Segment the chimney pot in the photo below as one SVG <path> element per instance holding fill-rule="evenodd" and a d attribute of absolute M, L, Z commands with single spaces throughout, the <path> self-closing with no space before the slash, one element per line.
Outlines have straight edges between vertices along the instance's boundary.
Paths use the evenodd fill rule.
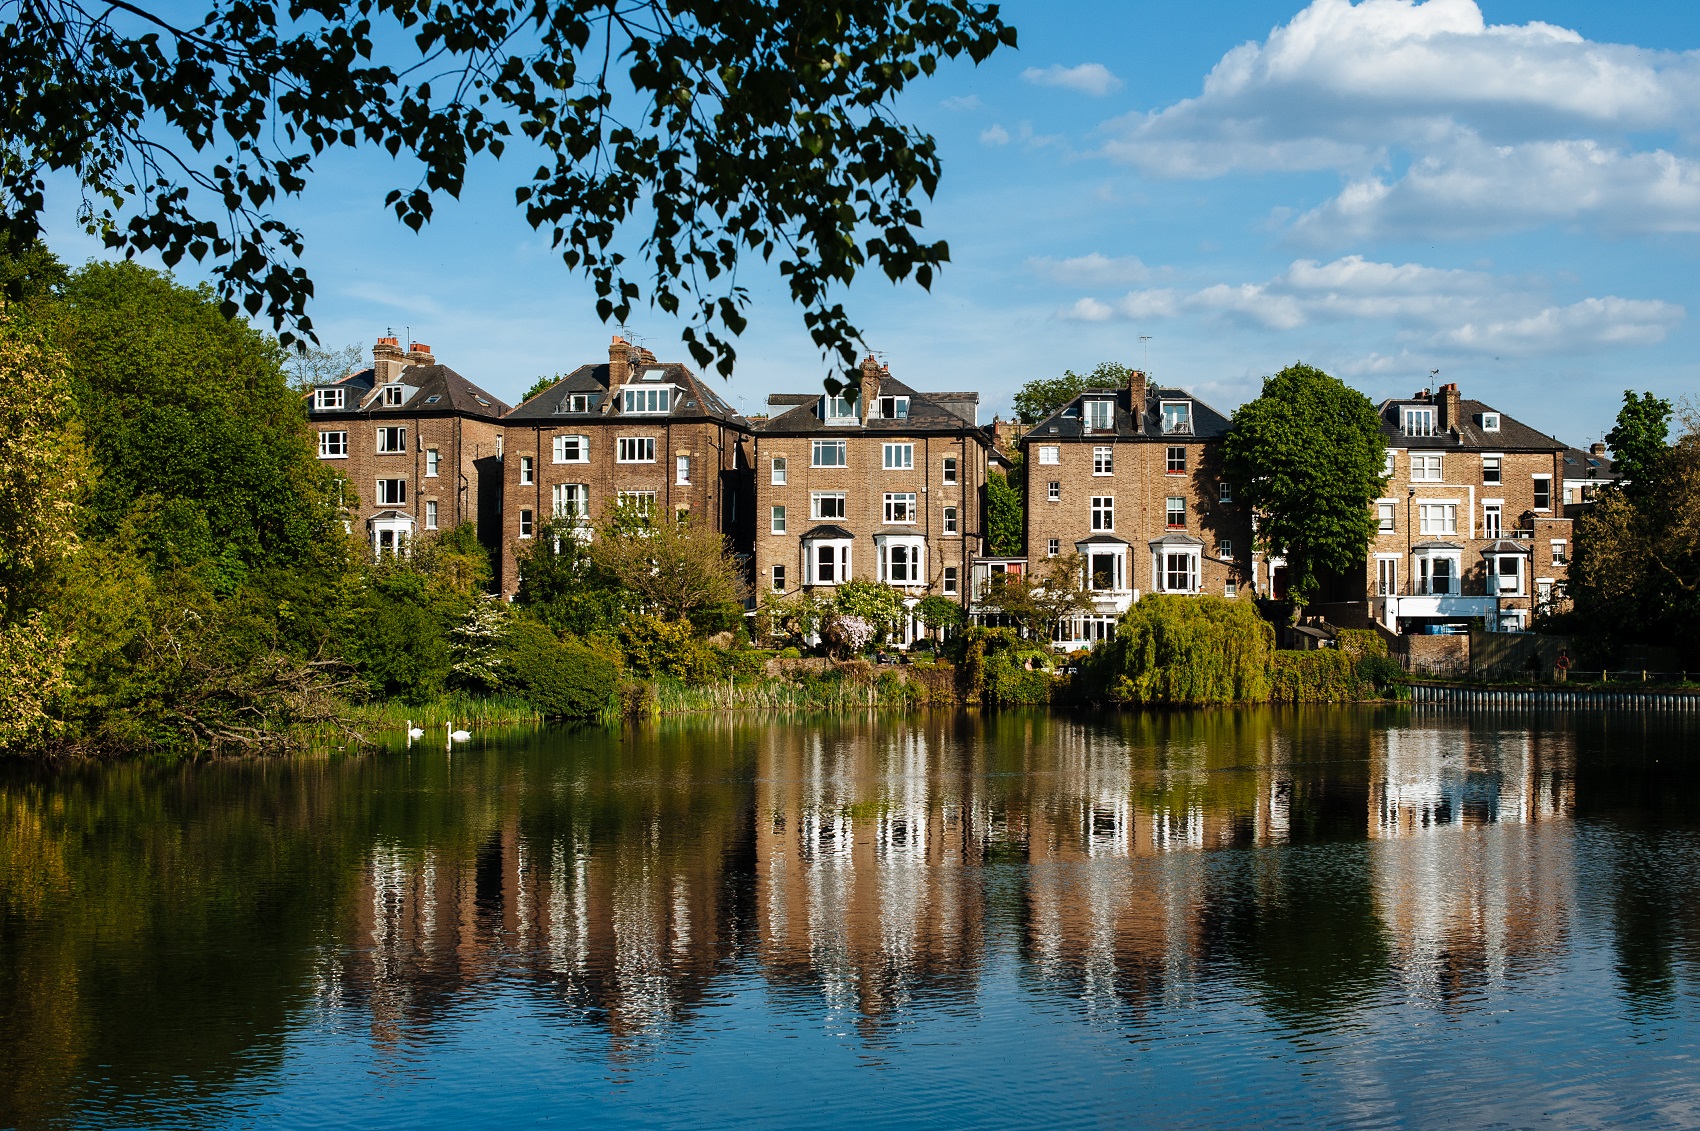
<path fill-rule="evenodd" d="M 1597 442 L 1590 445 L 1590 454 L 1596 457 L 1604 457 L 1607 452 L 1607 445 L 1601 442 Z"/>

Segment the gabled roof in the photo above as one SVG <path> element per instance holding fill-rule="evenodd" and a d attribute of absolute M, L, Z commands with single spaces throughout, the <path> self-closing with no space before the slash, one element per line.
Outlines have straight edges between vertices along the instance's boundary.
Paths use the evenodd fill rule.
<path fill-rule="evenodd" d="M 314 389 L 343 387 L 346 391 L 347 408 L 318 410 L 313 407 L 312 392 L 307 393 L 309 412 L 328 418 L 365 414 L 375 416 L 463 415 L 495 420 L 507 412 L 510 407 L 444 364 L 409 365 L 401 371 L 397 382 L 413 391 L 401 405 L 384 406 L 378 394 L 373 369 L 369 367 Z"/>
<path fill-rule="evenodd" d="M 828 436 L 859 434 L 904 435 L 969 432 L 989 443 L 972 418 L 980 395 L 973 392 L 923 393 L 887 375 L 881 375 L 878 397 L 900 396 L 909 398 L 908 415 L 903 418 L 858 419 L 855 423 L 828 424 L 819 417 L 822 393 L 787 393 L 770 395 L 767 403 L 777 411 L 759 430 L 765 435 Z"/>
<path fill-rule="evenodd" d="M 1132 392 L 1126 388 L 1109 388 L 1084 392 L 1035 425 L 1019 441 L 1024 446 L 1062 441 L 1125 440 L 1179 441 L 1216 439 L 1226 434 L 1230 424 L 1228 417 L 1182 388 L 1149 386 L 1146 391 L 1143 405 L 1132 405 Z M 1162 402 L 1190 402 L 1192 428 L 1189 433 L 1163 433 Z M 1110 429 L 1085 428 L 1083 401 L 1114 399 Z"/>
<path fill-rule="evenodd" d="M 576 420 L 590 422 L 622 418 L 611 394 L 609 363 L 580 365 L 553 385 L 525 401 L 506 415 L 506 420 L 527 423 L 561 423 Z M 672 411 L 666 414 L 646 414 L 645 419 L 655 421 L 712 419 L 747 428 L 749 422 L 738 413 L 713 389 L 683 364 L 633 360 L 632 371 L 635 375 L 658 369 L 664 371 L 658 383 L 677 385 L 681 394 Z M 585 394 L 592 398 L 589 412 L 571 412 L 570 399 L 573 394 Z M 634 385 L 646 384 L 642 380 L 630 382 Z"/>
<path fill-rule="evenodd" d="M 1403 430 L 1402 409 L 1407 406 L 1433 407 L 1439 415 L 1440 399 L 1424 400 L 1420 396 L 1385 400 L 1380 407 L 1382 429 L 1390 447 L 1420 450 L 1474 450 L 1490 452 L 1511 451 L 1563 451 L 1567 445 L 1478 400 L 1461 399 L 1459 403 L 1462 420 L 1444 433 L 1429 437 L 1407 436 Z M 1498 414 L 1501 424 L 1497 431 L 1487 431 L 1481 427 L 1483 413 Z"/>

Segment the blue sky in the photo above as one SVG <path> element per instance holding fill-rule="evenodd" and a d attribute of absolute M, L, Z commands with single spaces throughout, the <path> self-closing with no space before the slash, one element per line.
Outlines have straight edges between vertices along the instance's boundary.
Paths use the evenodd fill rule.
<path fill-rule="evenodd" d="M 1004 6 L 1022 45 L 978 68 L 959 63 L 909 93 L 902 112 L 939 138 L 945 178 L 926 215 L 928 232 L 949 241 L 954 259 L 930 293 L 869 276 L 842 297 L 896 375 L 919 388 L 980 390 L 983 421 L 1010 412 L 1010 396 L 1025 381 L 1112 360 L 1138 364 L 1228 410 L 1257 393 L 1261 377 L 1298 358 L 1325 367 L 1374 397 L 1409 394 L 1436 368 L 1465 392 L 1576 444 L 1601 437 L 1628 386 L 1678 398 L 1700 391 L 1695 263 L 1700 235 L 1700 5 L 1451 0 L 1330 0 L 1192 5 L 1022 3 Z M 512 169 L 487 161 L 420 236 L 400 226 L 380 204 L 385 190 L 413 176 L 379 154 L 324 160 L 309 194 L 290 210 L 309 236 L 307 264 L 319 291 L 311 313 L 325 344 L 365 343 L 389 327 L 431 344 L 441 360 L 508 400 L 534 379 L 604 355 L 610 330 L 593 315 L 589 288 L 565 269 L 511 203 Z M 728 392 L 750 412 L 772 391 L 816 388 L 827 369 L 773 278 L 745 274 L 758 299 Z M 684 360 L 677 322 L 646 309 L 629 325 L 661 357 Z M 67 259 L 96 253 L 88 240 L 62 221 L 48 238 Z"/>

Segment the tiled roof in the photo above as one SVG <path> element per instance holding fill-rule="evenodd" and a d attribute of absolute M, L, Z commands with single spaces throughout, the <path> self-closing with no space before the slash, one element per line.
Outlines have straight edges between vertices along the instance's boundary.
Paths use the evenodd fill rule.
<path fill-rule="evenodd" d="M 1020 441 L 1023 445 L 1065 440 L 1121 439 L 1134 440 L 1207 440 L 1226 435 L 1230 422 L 1228 417 L 1183 389 L 1152 386 L 1147 389 L 1145 401 L 1136 415 L 1130 402 L 1131 392 L 1125 388 L 1086 391 L 1035 425 Z M 1100 398 L 1113 394 L 1115 405 L 1110 429 L 1084 428 L 1082 400 Z M 1163 433 L 1161 403 L 1184 401 L 1191 403 L 1192 429 L 1190 433 Z"/>
<path fill-rule="evenodd" d="M 803 539 L 849 540 L 854 538 L 854 534 L 845 528 L 835 524 L 824 524 L 813 527 L 802 535 Z"/>
<path fill-rule="evenodd" d="M 1438 399 L 1429 402 L 1416 397 L 1383 401 L 1380 411 L 1383 432 L 1390 446 L 1402 449 L 1477 450 L 1490 452 L 1509 451 L 1560 451 L 1566 448 L 1565 444 L 1480 401 L 1465 399 L 1460 400 L 1461 421 L 1457 427 L 1431 437 L 1408 436 L 1404 434 L 1401 410 L 1407 406 L 1434 407 L 1438 416 L 1440 408 Z M 1498 414 L 1501 424 L 1497 431 L 1486 431 L 1480 426 L 1483 413 Z"/>
<path fill-rule="evenodd" d="M 1568 479 L 1587 480 L 1605 480 L 1614 481 L 1621 478 L 1621 474 L 1614 470 L 1614 461 L 1603 455 L 1597 456 L 1588 451 L 1575 448 L 1566 448 L 1563 455 L 1564 469 L 1564 477 Z"/>
<path fill-rule="evenodd" d="M 911 434 L 981 432 L 971 418 L 978 399 L 978 393 L 922 393 L 889 376 L 883 376 L 878 396 L 904 396 L 909 398 L 908 416 L 904 418 L 863 420 L 850 424 L 825 424 L 818 415 L 822 394 L 779 394 L 769 397 L 768 403 L 776 409 L 791 405 L 785 412 L 778 411 L 759 429 L 766 435 Z"/>
<path fill-rule="evenodd" d="M 610 399 L 610 369 L 607 363 L 582 365 L 548 388 L 527 400 L 507 414 L 507 420 L 539 423 L 547 421 L 617 419 L 620 415 Z M 663 381 L 678 386 L 681 392 L 673 410 L 665 415 L 645 415 L 654 420 L 686 420 L 710 418 L 748 427 L 748 422 L 717 393 L 682 363 L 633 363 L 633 372 L 659 369 L 664 371 Z M 570 397 L 576 393 L 593 397 L 589 413 L 576 413 L 569 411 Z"/>
<path fill-rule="evenodd" d="M 309 409 L 326 417 L 359 414 L 404 416 L 458 414 L 495 420 L 507 412 L 509 406 L 445 365 L 409 365 L 401 371 L 398 382 L 413 391 L 401 405 L 383 405 L 377 391 L 373 369 L 369 367 L 317 388 L 345 388 L 349 406 L 343 409 L 314 410 L 309 399 Z"/>

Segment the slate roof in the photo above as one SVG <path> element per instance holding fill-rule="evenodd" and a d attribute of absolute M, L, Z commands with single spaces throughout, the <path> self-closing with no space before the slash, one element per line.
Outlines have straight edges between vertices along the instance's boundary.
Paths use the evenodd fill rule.
<path fill-rule="evenodd" d="M 1500 539 L 1491 543 L 1480 551 L 1482 556 L 1506 554 L 1513 554 L 1528 555 L 1532 554 L 1532 544 L 1527 542 L 1521 543 L 1505 539 Z"/>
<path fill-rule="evenodd" d="M 804 539 L 850 540 L 855 538 L 853 533 L 841 526 L 834 524 L 822 524 L 812 528 L 800 536 Z"/>
<path fill-rule="evenodd" d="M 777 411 L 760 429 L 766 435 L 917 434 L 976 432 L 989 444 L 989 438 L 972 420 L 979 394 L 974 392 L 922 393 L 887 375 L 882 375 L 878 396 L 905 396 L 909 398 L 909 414 L 906 418 L 859 420 L 853 424 L 827 424 L 818 416 L 822 394 L 773 394 L 767 402 Z"/>
<path fill-rule="evenodd" d="M 1131 403 L 1131 390 L 1124 388 L 1088 390 L 1037 424 L 1020 439 L 1023 446 L 1062 440 L 1103 440 L 1107 439 L 1163 441 L 1216 439 L 1226 434 L 1230 421 L 1228 417 L 1183 389 L 1150 385 L 1146 390 L 1145 402 L 1136 414 Z M 1163 433 L 1161 405 L 1165 401 L 1185 401 L 1191 404 L 1192 429 L 1190 433 Z M 1113 394 L 1112 428 L 1084 428 L 1082 400 L 1100 398 Z"/>
<path fill-rule="evenodd" d="M 527 400 L 506 415 L 508 421 L 538 423 L 583 420 L 589 421 L 622 419 L 610 395 L 610 366 L 604 363 L 581 365 L 552 386 Z M 644 414 L 645 419 L 657 422 L 711 419 L 746 428 L 750 423 L 686 366 L 680 363 L 657 363 L 633 359 L 632 372 L 640 373 L 655 369 L 665 371 L 659 382 L 679 386 L 680 394 L 671 412 L 664 414 Z M 575 393 L 588 395 L 591 399 L 589 412 L 570 412 L 570 398 Z M 632 382 L 635 387 L 648 384 L 640 380 Z"/>
<path fill-rule="evenodd" d="M 315 389 L 340 387 L 346 390 L 347 407 L 340 409 L 319 409 L 314 407 L 313 392 L 305 394 L 310 414 L 320 419 L 367 415 L 374 416 L 463 415 L 495 420 L 508 412 L 509 406 L 444 364 L 409 365 L 402 370 L 398 380 L 410 392 L 401 405 L 383 405 L 377 393 L 373 369 L 369 367 L 347 375 L 337 381 L 319 385 Z"/>
<path fill-rule="evenodd" d="M 1566 448 L 1563 455 L 1564 471 L 1564 478 L 1574 480 L 1618 481 L 1622 474 L 1614 470 L 1614 461 L 1605 456 L 1596 456 L 1585 450 L 1574 448 Z"/>
<path fill-rule="evenodd" d="M 1457 427 L 1430 437 L 1408 436 L 1403 433 L 1402 409 L 1407 406 L 1434 407 L 1438 418 L 1440 408 L 1439 399 L 1428 400 L 1418 397 L 1385 400 L 1380 407 L 1382 429 L 1390 447 L 1413 450 L 1476 450 L 1490 452 L 1521 451 L 1563 451 L 1567 445 L 1478 400 L 1460 399 L 1460 411 L 1463 419 Z M 1481 426 L 1482 413 L 1497 413 L 1501 419 L 1499 431 L 1485 431 Z"/>

